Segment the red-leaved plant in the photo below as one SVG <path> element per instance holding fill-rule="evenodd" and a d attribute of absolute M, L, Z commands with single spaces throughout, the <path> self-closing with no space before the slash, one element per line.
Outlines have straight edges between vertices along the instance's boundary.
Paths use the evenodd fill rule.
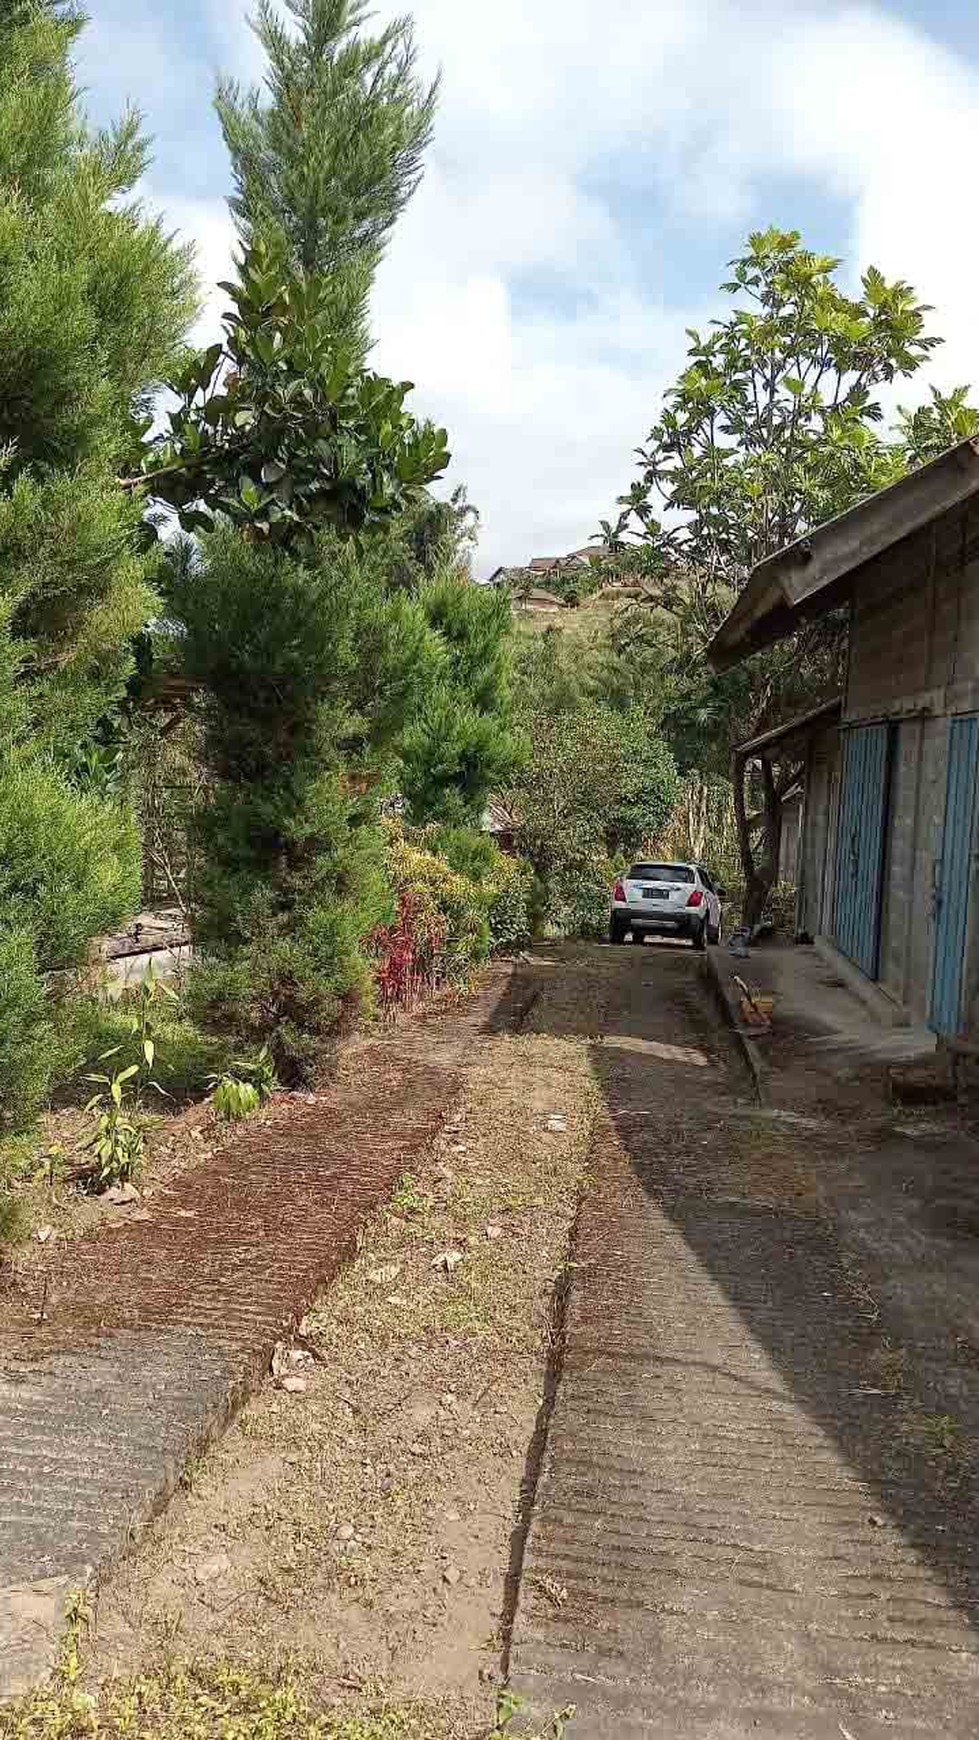
<path fill-rule="evenodd" d="M 447 958 L 445 948 L 447 922 L 424 895 L 409 888 L 398 893 L 397 916 L 391 925 L 377 928 L 371 940 L 379 1004 L 383 1013 L 392 1014 L 398 1010 L 409 1010 L 422 998 L 440 988 L 447 976 Z"/>

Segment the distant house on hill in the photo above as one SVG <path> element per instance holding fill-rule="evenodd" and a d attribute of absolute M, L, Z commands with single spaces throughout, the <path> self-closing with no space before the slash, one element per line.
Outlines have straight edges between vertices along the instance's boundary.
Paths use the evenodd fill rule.
<path fill-rule="evenodd" d="M 556 595 L 542 588 L 532 587 L 528 591 L 515 593 L 514 600 L 514 607 L 517 612 L 543 613 L 547 614 L 556 612 L 565 608 L 565 601 Z"/>
<path fill-rule="evenodd" d="M 588 546 L 563 555 L 553 556 L 536 556 L 524 565 L 499 566 L 484 583 L 491 586 L 508 585 L 515 591 L 522 590 L 526 596 L 546 576 L 556 580 L 579 572 L 584 576 L 610 553 L 602 546 Z M 558 599 L 559 605 L 564 601 Z"/>

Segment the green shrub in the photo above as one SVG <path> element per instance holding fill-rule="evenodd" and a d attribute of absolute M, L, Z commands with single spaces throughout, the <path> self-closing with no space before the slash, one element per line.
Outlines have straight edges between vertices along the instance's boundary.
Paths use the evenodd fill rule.
<path fill-rule="evenodd" d="M 489 921 L 493 952 L 503 952 L 524 946 L 531 940 L 535 927 L 534 899 L 535 893 L 535 878 L 532 866 L 524 860 L 499 853 L 490 880 L 492 902 L 489 911 Z"/>
<path fill-rule="evenodd" d="M 170 1098 L 177 1102 L 190 1100 L 204 1093 L 211 1077 L 224 1071 L 231 1050 L 227 1039 L 203 1032 L 178 1007 L 163 1010 L 157 1017 L 154 1030 L 156 1051 L 153 1068 L 154 1077 Z M 72 1073 L 77 1079 L 97 1069 L 100 1059 L 118 1047 L 118 1057 L 126 1062 L 138 1061 L 138 1041 L 133 1032 L 132 992 L 116 1000 L 93 996 L 74 999 L 64 1007 L 62 1054 L 69 1060 Z"/>
<path fill-rule="evenodd" d="M 471 967 L 487 958 L 491 948 L 489 912 L 492 901 L 492 886 L 462 874 L 432 847 L 437 831 L 431 827 L 408 837 L 398 828 L 390 830 L 387 865 L 395 903 L 394 919 L 376 929 L 371 942 L 379 1001 L 384 1009 L 411 1007 L 419 996 L 464 977 Z"/>
<path fill-rule="evenodd" d="M 553 873 L 548 885 L 548 920 L 560 934 L 594 940 L 605 938 L 608 929 L 610 896 L 617 869 L 615 862 L 603 856 L 596 856 L 565 865 Z"/>
<path fill-rule="evenodd" d="M 138 908 L 140 892 L 140 848 L 134 817 L 115 803 L 73 789 L 54 766 L 26 753 L 0 751 L 0 929 L 20 929 L 32 937 L 39 970 L 66 969 L 83 963 L 92 937 L 111 930 L 126 914 Z"/>
<path fill-rule="evenodd" d="M 489 918 L 491 891 L 487 885 L 457 870 L 439 853 L 397 834 L 392 839 L 389 854 L 389 867 L 394 888 L 398 896 L 406 893 L 423 898 L 444 921 L 444 977 L 457 977 L 472 965 L 488 958 L 491 945 Z"/>
<path fill-rule="evenodd" d="M 38 970 L 33 938 L 25 928 L 0 931 L 0 1131 L 21 1131 L 40 1107 L 48 1092 L 58 1055 L 58 1044 L 45 984 Z"/>
<path fill-rule="evenodd" d="M 406 597 L 383 598 L 373 575 L 354 550 L 325 540 L 302 563 L 220 531 L 208 536 L 203 560 L 175 555 L 170 600 L 186 630 L 183 648 L 187 672 L 209 697 L 202 715 L 209 784 L 192 832 L 191 899 L 202 964 L 192 976 L 191 997 L 204 1025 L 216 1025 L 249 1044 L 269 1043 L 281 1079 L 292 1082 L 309 1073 L 319 1041 L 345 1020 L 371 986 L 363 942 L 392 914 L 379 805 L 398 739 L 424 671 L 429 631 L 421 611 Z"/>
<path fill-rule="evenodd" d="M 481 890 L 480 904 L 484 903 L 488 920 L 490 952 L 502 952 L 527 943 L 534 932 L 534 872 L 528 861 L 503 853 L 490 833 L 470 827 L 448 827 L 439 825 L 416 831 L 413 837 L 428 850 L 445 860 L 451 868 Z"/>
<path fill-rule="evenodd" d="M 272 1095 L 278 1085 L 269 1048 L 265 1046 L 253 1059 L 233 1059 L 224 1073 L 210 1078 L 213 1105 L 216 1113 L 228 1121 L 239 1121 L 248 1117 Z"/>
<path fill-rule="evenodd" d="M 0 1187 L 0 1245 L 16 1245 L 25 1241 L 30 1230 L 25 1205 L 9 1194 L 3 1192 Z"/>

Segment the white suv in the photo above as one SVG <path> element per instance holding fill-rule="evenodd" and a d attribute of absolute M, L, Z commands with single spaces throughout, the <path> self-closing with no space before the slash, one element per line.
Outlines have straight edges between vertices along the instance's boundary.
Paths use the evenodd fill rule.
<path fill-rule="evenodd" d="M 697 950 L 720 941 L 722 924 L 721 900 L 724 892 L 701 865 L 677 863 L 637 862 L 615 883 L 610 906 L 609 938 L 613 944 L 623 943 L 630 932 L 634 943 L 641 943 L 647 932 L 688 938 Z"/>

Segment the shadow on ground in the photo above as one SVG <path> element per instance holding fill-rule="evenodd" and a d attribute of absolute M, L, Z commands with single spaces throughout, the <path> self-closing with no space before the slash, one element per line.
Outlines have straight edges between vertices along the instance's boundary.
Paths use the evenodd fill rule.
<path fill-rule="evenodd" d="M 870 1092 L 863 1124 L 850 1092 L 835 1116 L 832 1075 L 828 1073 L 818 1117 L 752 1110 L 746 1078 L 717 1017 L 696 957 L 648 946 L 642 950 L 563 949 L 526 964 L 511 989 L 534 1032 L 587 1034 L 608 1114 L 594 1157 L 596 1187 L 607 1199 L 583 1228 L 576 1293 L 579 1374 L 618 1358 L 617 1393 L 632 1386 L 616 1428 L 621 1443 L 648 1430 L 654 1458 L 668 1442 L 674 1465 L 644 1471 L 645 1490 L 614 1487 L 617 1444 L 606 1436 L 610 1488 L 589 1468 L 562 1481 L 559 1442 L 554 1451 L 555 1516 L 543 1522 L 541 1551 L 569 1581 L 570 1605 L 550 1626 L 553 1661 L 584 1659 L 596 1684 L 613 1670 L 595 1663 L 602 1635 L 627 1680 L 631 1647 L 654 1648 L 684 1664 L 675 1691 L 710 1704 L 729 1653 L 743 1708 L 772 1701 L 798 1712 L 794 1734 L 829 1700 L 834 1726 L 847 1711 L 897 1733 L 954 1732 L 966 1681 L 976 1690 L 972 1633 L 979 1622 L 979 1257 L 976 1148 L 955 1132 L 903 1133 Z M 667 1541 L 671 1517 L 649 1519 L 646 1492 L 668 1489 L 680 1510 L 714 1503 L 690 1537 L 711 1550 L 711 1570 Z M 637 1539 L 651 1528 L 655 1563 L 624 1543 L 616 1593 L 601 1590 L 601 1562 L 593 1560 L 579 1601 L 574 1578 L 601 1539 L 603 1554 L 620 1526 Z M 635 1237 L 635 1185 L 649 1206 L 648 1250 Z M 579 1437 L 601 1399 L 584 1400 L 589 1379 L 578 1376 Z M 798 1632 L 781 1651 L 757 1634 L 758 1625 Z M 662 1394 L 680 1397 L 689 1417 L 663 1423 Z M 782 1533 L 774 1546 L 751 1531 L 773 1511 Z M 727 1573 L 715 1553 L 725 1541 L 745 1546 Z M 756 1598 L 745 1598 L 744 1554 L 756 1568 Z M 615 1602 L 633 1606 L 633 1646 Z M 593 1519 L 570 1527 L 567 1517 L 583 1502 Z M 784 1461 L 791 1431 L 797 1468 Z M 693 1719 L 670 1732 L 702 1732 Z M 662 1330 L 660 1353 L 648 1344 Z"/>

